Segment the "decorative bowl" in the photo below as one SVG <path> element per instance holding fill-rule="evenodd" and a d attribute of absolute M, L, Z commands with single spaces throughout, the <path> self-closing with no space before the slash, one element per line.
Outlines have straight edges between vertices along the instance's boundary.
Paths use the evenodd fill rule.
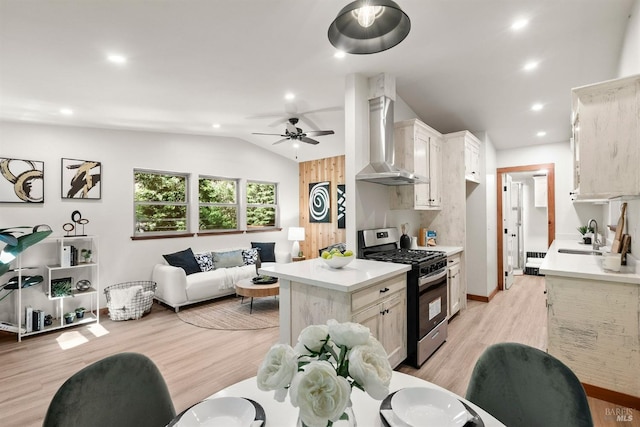
<path fill-rule="evenodd" d="M 324 262 L 325 264 L 331 268 L 338 269 L 343 267 L 349 264 L 355 258 L 355 254 L 350 256 L 332 256 L 334 257 L 328 259 L 322 258 L 321 258 Z"/>
<path fill-rule="evenodd" d="M 81 292 L 88 290 L 91 286 L 91 282 L 88 280 L 79 280 L 76 284 L 76 289 Z"/>

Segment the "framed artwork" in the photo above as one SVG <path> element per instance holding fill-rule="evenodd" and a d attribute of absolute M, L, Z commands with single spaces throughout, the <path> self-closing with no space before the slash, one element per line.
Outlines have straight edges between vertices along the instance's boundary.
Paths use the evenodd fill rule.
<path fill-rule="evenodd" d="M 346 211 L 345 184 L 338 184 L 337 187 L 337 217 L 338 229 L 342 229 L 346 228 L 346 217 L 345 215 Z"/>
<path fill-rule="evenodd" d="M 330 182 L 309 183 L 309 221 L 312 223 L 331 223 L 330 206 Z"/>
<path fill-rule="evenodd" d="M 69 296 L 72 295 L 72 283 L 73 281 L 71 277 L 64 277 L 66 278 L 51 279 L 51 297 L 56 297 L 56 298 Z"/>
<path fill-rule="evenodd" d="M 61 160 L 61 198 L 88 199 L 101 199 L 101 188 L 102 176 L 101 163 L 96 161 L 92 161 L 63 158 Z"/>
<path fill-rule="evenodd" d="M 44 161 L 38 161 L 8 158 L 0 158 L 0 202 L 7 203 L 44 203 Z"/>

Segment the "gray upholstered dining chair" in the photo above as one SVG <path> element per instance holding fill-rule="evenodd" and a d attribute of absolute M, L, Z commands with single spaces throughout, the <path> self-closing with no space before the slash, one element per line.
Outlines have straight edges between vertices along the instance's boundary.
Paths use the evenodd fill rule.
<path fill-rule="evenodd" d="M 49 406 L 43 423 L 44 427 L 106 426 L 131 427 L 164 427 L 175 417 L 175 410 L 166 384 L 162 375 L 151 359 L 139 353 L 126 352 L 107 357 L 84 368 L 65 381 L 55 394 Z"/>
<path fill-rule="evenodd" d="M 577 377 L 569 368 L 556 358 L 536 348 L 517 343 L 499 343 L 488 347 L 480 357 L 475 365 L 466 394 L 466 399 L 481 407 L 509 427 L 519 427 L 523 426 L 534 427 L 593 427 L 593 422 L 585 391 Z"/>

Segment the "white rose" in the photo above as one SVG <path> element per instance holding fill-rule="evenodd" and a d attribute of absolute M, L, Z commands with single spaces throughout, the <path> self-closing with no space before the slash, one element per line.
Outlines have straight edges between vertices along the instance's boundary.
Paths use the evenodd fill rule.
<path fill-rule="evenodd" d="M 325 361 L 313 361 L 304 367 L 302 372 L 298 372 L 291 381 L 290 396 L 292 406 L 299 407 L 301 420 L 309 427 L 326 427 L 328 420 L 337 421 L 344 412 L 350 401 L 350 395 L 351 387 L 346 379 L 337 375 L 333 366 Z"/>
<path fill-rule="evenodd" d="M 320 351 L 329 334 L 329 328 L 325 325 L 310 325 L 303 329 L 300 333 L 298 338 L 298 342 L 295 347 L 296 352 L 301 355 L 309 354 L 309 350 L 316 352 Z"/>
<path fill-rule="evenodd" d="M 260 366 L 257 375 L 257 384 L 259 389 L 265 391 L 276 390 L 276 400 L 283 401 L 286 394 L 285 388 L 290 384 L 292 379 L 298 370 L 297 355 L 289 345 L 281 344 L 276 344 L 270 348 Z"/>
<path fill-rule="evenodd" d="M 369 328 L 357 323 L 349 322 L 339 323 L 334 319 L 330 319 L 327 323 L 331 340 L 338 345 L 343 345 L 349 347 L 349 348 L 358 345 L 363 345 L 368 343 L 370 332 Z"/>
<path fill-rule="evenodd" d="M 379 400 L 385 398 L 389 393 L 389 386 L 392 374 L 392 370 L 387 355 L 382 346 L 375 338 L 371 337 L 369 345 L 362 345 L 352 348 L 349 355 L 349 374 L 356 382 L 360 384 L 371 397 Z"/>

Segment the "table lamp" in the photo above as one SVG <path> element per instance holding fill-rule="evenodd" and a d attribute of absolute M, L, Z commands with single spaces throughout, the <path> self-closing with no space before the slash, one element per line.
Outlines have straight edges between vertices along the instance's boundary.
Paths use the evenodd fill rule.
<path fill-rule="evenodd" d="M 293 242 L 291 254 L 292 258 L 299 257 L 301 253 L 300 250 L 299 241 L 305 241 L 305 229 L 302 227 L 289 227 L 288 232 L 288 240 Z"/>

